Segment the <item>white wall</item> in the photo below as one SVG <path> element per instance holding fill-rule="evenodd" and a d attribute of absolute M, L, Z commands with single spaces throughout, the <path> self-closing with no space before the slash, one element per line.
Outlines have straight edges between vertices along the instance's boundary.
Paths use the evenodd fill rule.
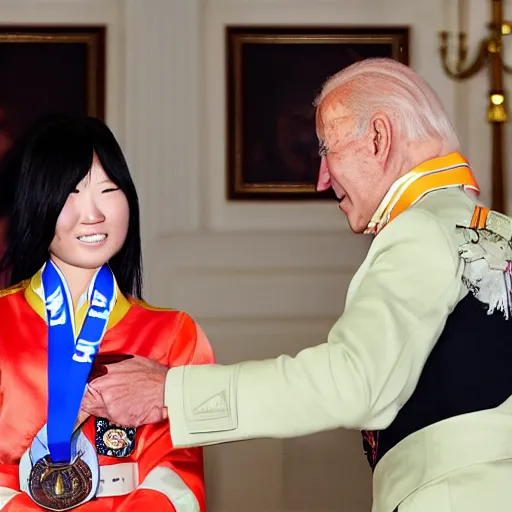
<path fill-rule="evenodd" d="M 181 308 L 195 316 L 210 337 L 220 362 L 273 356 L 284 352 L 292 354 L 306 346 L 324 341 L 329 328 L 342 310 L 347 283 L 365 254 L 369 239 L 352 236 L 334 204 L 296 203 L 227 203 L 224 198 L 224 150 L 225 116 L 223 31 L 226 24 L 239 24 L 411 25 L 411 63 L 436 89 L 457 125 L 484 190 L 488 194 L 489 148 L 485 118 L 487 79 L 483 75 L 462 88 L 445 77 L 438 61 L 437 32 L 442 22 L 441 1 L 375 0 L 0 0 L 0 22 L 105 23 L 108 27 L 108 70 L 107 113 L 109 123 L 122 141 L 142 199 L 147 298 L 157 305 Z M 207 475 L 210 510 L 216 512 L 333 511 L 360 512 L 369 510 L 370 476 L 357 434 L 340 431 L 295 440 L 246 442 L 207 449 Z M 471 0 L 472 24 L 479 27 L 487 15 L 476 0 Z"/>

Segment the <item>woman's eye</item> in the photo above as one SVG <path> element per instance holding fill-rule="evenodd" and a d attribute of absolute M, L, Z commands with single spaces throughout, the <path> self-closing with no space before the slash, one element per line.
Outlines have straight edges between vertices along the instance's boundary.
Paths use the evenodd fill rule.
<path fill-rule="evenodd" d="M 79 192 L 79 190 L 78 189 L 74 189 L 72 192 L 72 194 L 78 194 Z"/>
<path fill-rule="evenodd" d="M 119 188 L 108 188 L 104 190 L 103 189 L 102 193 L 108 193 L 119 190 Z"/>

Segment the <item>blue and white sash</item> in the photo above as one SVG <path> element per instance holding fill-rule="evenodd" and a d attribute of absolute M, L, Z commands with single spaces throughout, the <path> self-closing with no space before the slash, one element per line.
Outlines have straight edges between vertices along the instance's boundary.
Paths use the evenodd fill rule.
<path fill-rule="evenodd" d="M 42 272 L 42 279 L 48 326 L 48 411 L 47 422 L 35 437 L 30 448 L 23 456 L 20 462 L 20 489 L 31 495 L 28 483 L 32 467 L 39 461 L 49 455 L 52 463 L 63 464 L 71 462 L 78 456 L 90 467 L 93 477 L 93 485 L 90 493 L 81 503 L 88 501 L 95 495 L 99 484 L 99 468 L 96 450 L 80 430 L 74 431 L 88 377 L 107 327 L 108 320 L 116 299 L 116 290 L 114 276 L 107 265 L 102 266 L 93 277 L 88 290 L 89 308 L 82 328 L 79 334 L 75 337 L 75 325 L 71 295 L 64 276 L 53 262 L 49 260 Z"/>

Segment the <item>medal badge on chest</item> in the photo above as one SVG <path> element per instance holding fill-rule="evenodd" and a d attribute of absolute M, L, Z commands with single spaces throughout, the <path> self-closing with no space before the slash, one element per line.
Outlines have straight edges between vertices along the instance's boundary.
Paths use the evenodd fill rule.
<path fill-rule="evenodd" d="M 89 289 L 89 307 L 85 321 L 79 335 L 75 337 L 72 300 L 64 278 L 58 268 L 50 261 L 45 266 L 42 277 L 48 322 L 48 415 L 47 422 L 39 432 L 20 462 L 20 488 L 29 494 L 33 501 L 44 509 L 59 511 L 72 509 L 92 499 L 96 494 L 99 484 L 99 466 L 95 448 L 80 429 L 74 430 L 86 386 L 88 376 L 102 340 L 115 299 L 115 282 L 110 269 L 105 265 L 96 273 Z"/>
<path fill-rule="evenodd" d="M 135 445 L 136 429 L 129 427 L 121 427 L 110 423 L 107 419 L 101 418 L 96 418 L 96 450 L 99 455 L 120 458 L 129 456 L 133 452 Z"/>

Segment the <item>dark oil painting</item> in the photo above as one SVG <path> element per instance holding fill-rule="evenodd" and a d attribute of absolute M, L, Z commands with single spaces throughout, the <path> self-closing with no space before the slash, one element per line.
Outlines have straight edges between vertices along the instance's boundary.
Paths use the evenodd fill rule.
<path fill-rule="evenodd" d="M 351 28 L 309 29 L 238 27 L 228 27 L 226 32 L 227 54 L 227 94 L 228 116 L 227 151 L 227 185 L 228 199 L 327 199 L 335 197 L 331 192 L 319 193 L 315 191 L 320 161 L 315 126 L 315 108 L 312 103 L 328 77 L 355 62 L 370 57 L 385 57 L 394 58 L 408 65 L 408 28 Z"/>

